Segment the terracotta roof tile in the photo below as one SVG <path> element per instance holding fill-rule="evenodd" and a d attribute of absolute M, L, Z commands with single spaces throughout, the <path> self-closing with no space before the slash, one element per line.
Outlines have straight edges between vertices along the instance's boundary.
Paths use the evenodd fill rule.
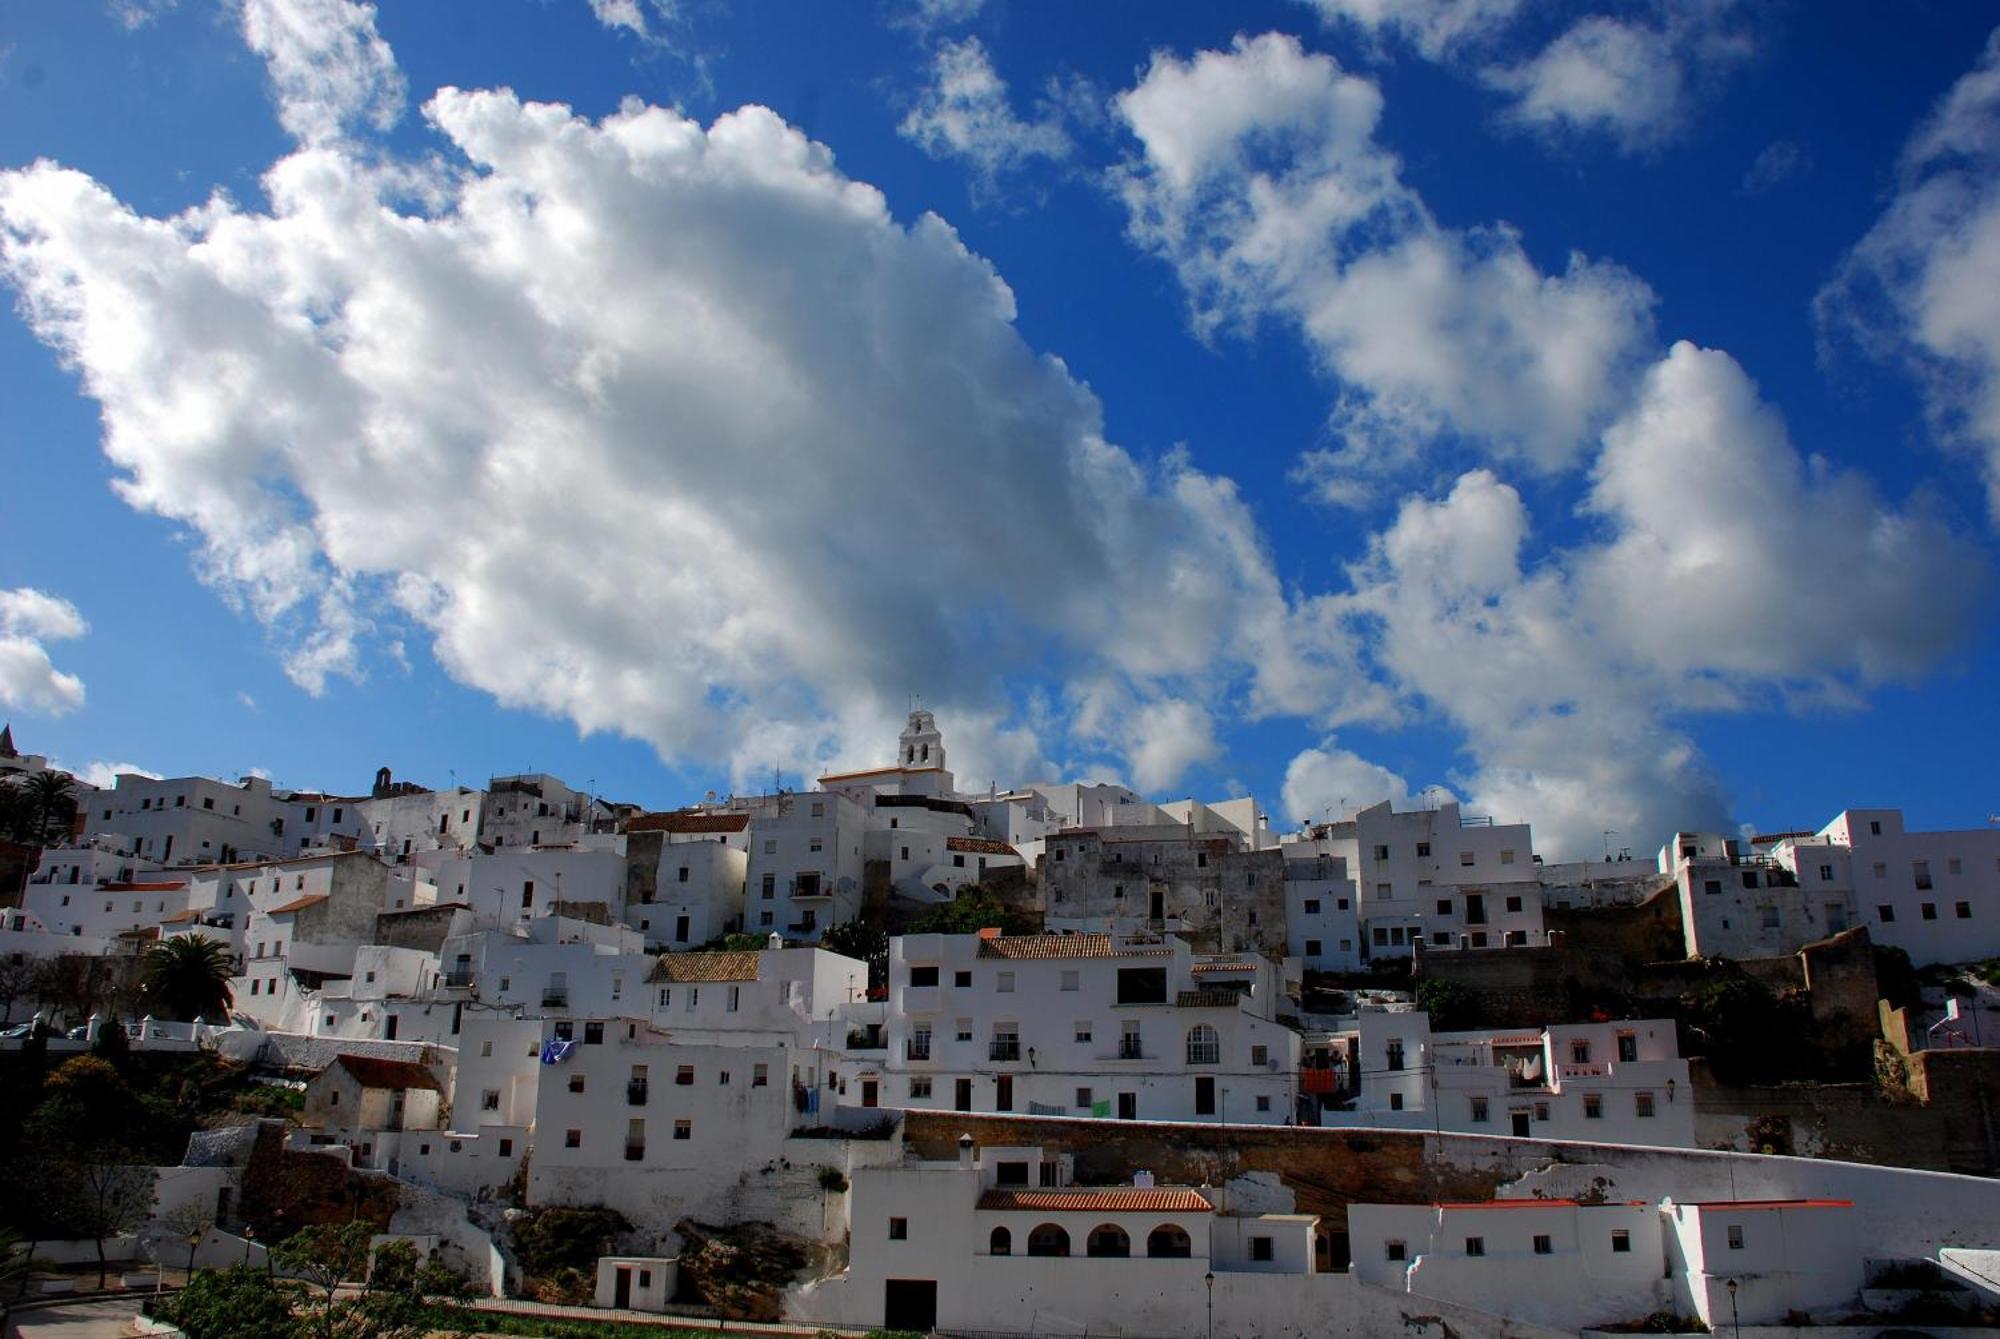
<path fill-rule="evenodd" d="M 310 894 L 280 906 L 268 909 L 264 914 L 269 915 L 285 914 L 299 911 L 329 900 L 327 893 Z"/>
<path fill-rule="evenodd" d="M 673 812 L 641 814 L 629 820 L 626 826 L 627 833 L 657 831 L 676 833 L 722 834 L 745 831 L 750 820 L 747 813 L 705 813 Z"/>
<path fill-rule="evenodd" d="M 759 978 L 760 957 L 756 951 L 737 952 L 696 952 L 663 954 L 658 958 L 656 968 L 649 979 L 655 982 L 682 983 L 733 982 L 755 981 Z"/>
<path fill-rule="evenodd" d="M 1108 933 L 1082 933 L 1002 936 L 980 939 L 979 956 L 985 958 L 1021 959 L 1058 959 L 1117 956 Z"/>
<path fill-rule="evenodd" d="M 1019 853 L 1007 843 L 985 839 L 966 837 L 948 837 L 947 842 L 947 850 L 1011 856 L 1018 857 Z"/>
<path fill-rule="evenodd" d="M 849 772 L 824 774 L 819 778 L 821 782 L 855 779 L 881 775 L 932 773 L 943 771 L 941 767 L 911 767 L 890 766 Z"/>
<path fill-rule="evenodd" d="M 1217 988 L 1177 991 L 1176 1006 L 1180 1008 L 1235 1008 L 1244 997 L 1239 991 Z"/>
<path fill-rule="evenodd" d="M 337 1057 L 335 1062 L 365 1088 L 386 1089 L 424 1089 L 442 1092 L 442 1084 L 430 1069 L 418 1063 L 367 1056 L 344 1054 Z"/>
<path fill-rule="evenodd" d="M 1246 973 L 1254 972 L 1259 964 L 1243 960 L 1242 962 L 1212 963 L 1196 963 L 1189 968 L 1192 974 Z"/>
<path fill-rule="evenodd" d="M 1213 1211 L 1210 1202 L 1194 1189 L 1167 1187 L 1107 1187 L 1040 1190 L 988 1190 L 981 1195 L 977 1208 L 984 1210 L 1017 1210 L 1041 1212 L 1077 1211 L 1098 1212 L 1151 1212 L 1196 1213 Z"/>

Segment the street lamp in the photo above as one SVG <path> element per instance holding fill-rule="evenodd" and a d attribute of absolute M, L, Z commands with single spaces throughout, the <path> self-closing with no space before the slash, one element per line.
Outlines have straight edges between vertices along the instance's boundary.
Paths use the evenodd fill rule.
<path fill-rule="evenodd" d="M 1207 1308 L 1207 1333 L 1208 1339 L 1213 1339 L 1213 1290 L 1215 1282 L 1215 1277 L 1212 1271 L 1205 1272 L 1203 1279 L 1206 1288 Z"/>
<path fill-rule="evenodd" d="M 206 1230 L 197 1231 L 191 1229 L 187 1235 L 187 1241 L 189 1250 L 186 1282 L 191 1282 L 193 1274 L 196 1251 L 206 1235 Z"/>
<path fill-rule="evenodd" d="M 1732 1317 L 1732 1333 L 1740 1339 L 1740 1319 L 1737 1302 L 1738 1282 L 1732 1277 L 1726 1281 L 1726 1289 L 1731 1303 Z"/>

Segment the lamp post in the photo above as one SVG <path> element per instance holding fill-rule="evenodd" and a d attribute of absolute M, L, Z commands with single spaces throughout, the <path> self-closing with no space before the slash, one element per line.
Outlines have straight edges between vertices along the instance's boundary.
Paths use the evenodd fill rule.
<path fill-rule="evenodd" d="M 1207 1321 L 1206 1325 L 1207 1339 L 1213 1339 L 1213 1290 L 1215 1282 L 1215 1277 L 1211 1269 L 1204 1274 L 1203 1280 L 1206 1289 L 1207 1311 Z"/>
<path fill-rule="evenodd" d="M 1732 1277 L 1726 1281 L 1726 1289 L 1731 1303 L 1732 1317 L 1732 1334 L 1740 1339 L 1740 1320 L 1737 1301 L 1738 1283 L 1736 1279 Z"/>
<path fill-rule="evenodd" d="M 187 1236 L 188 1252 L 188 1263 L 185 1282 L 191 1282 L 194 1270 L 195 1255 L 200 1244 L 206 1235 L 205 1231 L 190 1230 Z"/>

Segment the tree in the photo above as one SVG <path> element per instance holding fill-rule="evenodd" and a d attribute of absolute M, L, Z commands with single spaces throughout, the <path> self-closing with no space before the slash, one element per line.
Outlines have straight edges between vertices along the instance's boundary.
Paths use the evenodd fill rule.
<path fill-rule="evenodd" d="M 29 1276 L 37 1264 L 32 1252 L 33 1243 L 27 1241 L 10 1229 L 0 1227 L 0 1332 L 4 1332 L 11 1303 L 25 1293 Z"/>
<path fill-rule="evenodd" d="M 99 1158 L 58 1164 L 59 1176 L 45 1190 L 54 1192 L 60 1220 L 80 1237 L 93 1240 L 99 1265 L 98 1288 L 107 1287 L 108 1265 L 105 1249 L 106 1239 L 138 1229 L 146 1221 L 155 1196 L 156 1169 L 120 1162 L 113 1150 L 102 1150 Z"/>
<path fill-rule="evenodd" d="M 167 1298 L 160 1307 L 159 1317 L 180 1328 L 191 1339 L 292 1339 L 299 1331 L 286 1302 L 266 1270 L 240 1264 L 225 1270 L 208 1270 L 192 1277 L 180 1292 Z"/>
<path fill-rule="evenodd" d="M 1415 989 L 1416 1006 L 1428 1014 L 1432 1031 L 1445 1032 L 1461 1030 L 1476 1026 L 1482 1000 L 1476 992 L 1457 981 L 1435 978 L 1424 978 Z"/>
<path fill-rule="evenodd" d="M 284 1282 L 297 1294 L 300 1333 L 322 1339 L 419 1339 L 444 1327 L 439 1322 L 449 1319 L 448 1304 L 470 1295 L 466 1283 L 434 1261 L 419 1261 L 414 1247 L 403 1241 L 386 1242 L 370 1259 L 374 1227 L 366 1221 L 307 1227 L 271 1250 L 274 1267 L 291 1277 Z M 366 1278 L 366 1286 L 358 1296 L 340 1297 L 341 1284 Z"/>
<path fill-rule="evenodd" d="M 0 1023 L 11 1023 L 15 1003 L 25 997 L 33 1001 L 32 985 L 35 979 L 35 963 L 25 958 L 18 960 L 10 956 L 0 960 Z"/>
<path fill-rule="evenodd" d="M 1034 933 L 1038 928 L 1030 915 L 1006 906 L 991 892 L 976 884 L 961 889 L 954 901 L 933 907 L 914 919 L 905 929 L 906 934 L 936 933 L 949 934 L 975 933 L 981 929 L 996 928 L 1007 934 Z"/>
<path fill-rule="evenodd" d="M 65 841 L 76 812 L 76 802 L 72 794 L 72 776 L 58 771 L 45 771 L 28 778 L 25 791 L 34 816 L 35 844 Z"/>
<path fill-rule="evenodd" d="M 374 1229 L 371 1223 L 359 1220 L 335 1226 L 315 1225 L 303 1229 L 271 1248 L 270 1256 L 273 1266 L 295 1280 L 303 1297 L 302 1329 L 332 1339 L 341 1330 L 342 1311 L 337 1302 L 337 1290 L 344 1281 L 365 1279 Z"/>
<path fill-rule="evenodd" d="M 197 1017 L 226 1022 L 234 999 L 229 980 L 236 974 L 232 956 L 225 943 L 196 935 L 178 935 L 155 944 L 145 955 L 141 989 L 146 1008 L 154 1015 L 187 1022 Z"/>
<path fill-rule="evenodd" d="M 203 1201 L 190 1199 L 182 1202 L 155 1220 L 159 1238 L 156 1253 L 184 1245 L 187 1250 L 186 1274 L 189 1280 L 193 1280 L 196 1253 L 200 1244 L 215 1225 L 215 1215 Z"/>
<path fill-rule="evenodd" d="M 830 951 L 867 963 L 870 987 L 885 986 L 890 943 L 887 930 L 863 921 L 850 921 L 828 927 L 822 934 L 820 945 Z"/>

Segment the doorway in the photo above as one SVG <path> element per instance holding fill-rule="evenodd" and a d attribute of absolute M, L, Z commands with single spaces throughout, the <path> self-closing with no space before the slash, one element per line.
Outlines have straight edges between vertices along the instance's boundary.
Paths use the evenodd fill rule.
<path fill-rule="evenodd" d="M 905 1331 L 927 1334 L 937 1326 L 937 1283 L 933 1280 L 885 1279 L 884 1284 L 884 1328 L 894 1331 Z"/>
<path fill-rule="evenodd" d="M 1531 1133 L 1530 1118 L 1530 1112 L 1526 1109 L 1516 1109 L 1511 1112 L 1512 1135 L 1516 1137 L 1529 1137 Z"/>
<path fill-rule="evenodd" d="M 1008 1074 L 996 1075 L 996 1110 L 1004 1112 L 1013 1111 L 1013 1076 Z"/>
<path fill-rule="evenodd" d="M 970 1111 L 972 1107 L 972 1081 L 968 1078 L 955 1079 L 954 1092 L 954 1109 L 958 1111 Z"/>
<path fill-rule="evenodd" d="M 631 1301 L 632 1268 L 620 1265 L 615 1271 L 614 1295 L 613 1306 L 618 1309 L 629 1309 Z"/>
<path fill-rule="evenodd" d="M 1209 1076 L 1200 1076 L 1195 1079 L 1195 1115 L 1215 1115 L 1215 1079 Z"/>
<path fill-rule="evenodd" d="M 1159 921 L 1164 919 L 1164 898 L 1163 891 L 1156 889 L 1149 892 L 1149 919 Z"/>
<path fill-rule="evenodd" d="M 879 1084 L 877 1080 L 871 1079 L 864 1079 L 861 1084 L 862 1104 L 863 1108 L 872 1108 L 878 1105 Z"/>
<path fill-rule="evenodd" d="M 1120 1092 L 1118 1096 L 1118 1119 L 1130 1121 L 1138 1119 L 1137 1108 L 1137 1094 L 1132 1092 Z"/>

